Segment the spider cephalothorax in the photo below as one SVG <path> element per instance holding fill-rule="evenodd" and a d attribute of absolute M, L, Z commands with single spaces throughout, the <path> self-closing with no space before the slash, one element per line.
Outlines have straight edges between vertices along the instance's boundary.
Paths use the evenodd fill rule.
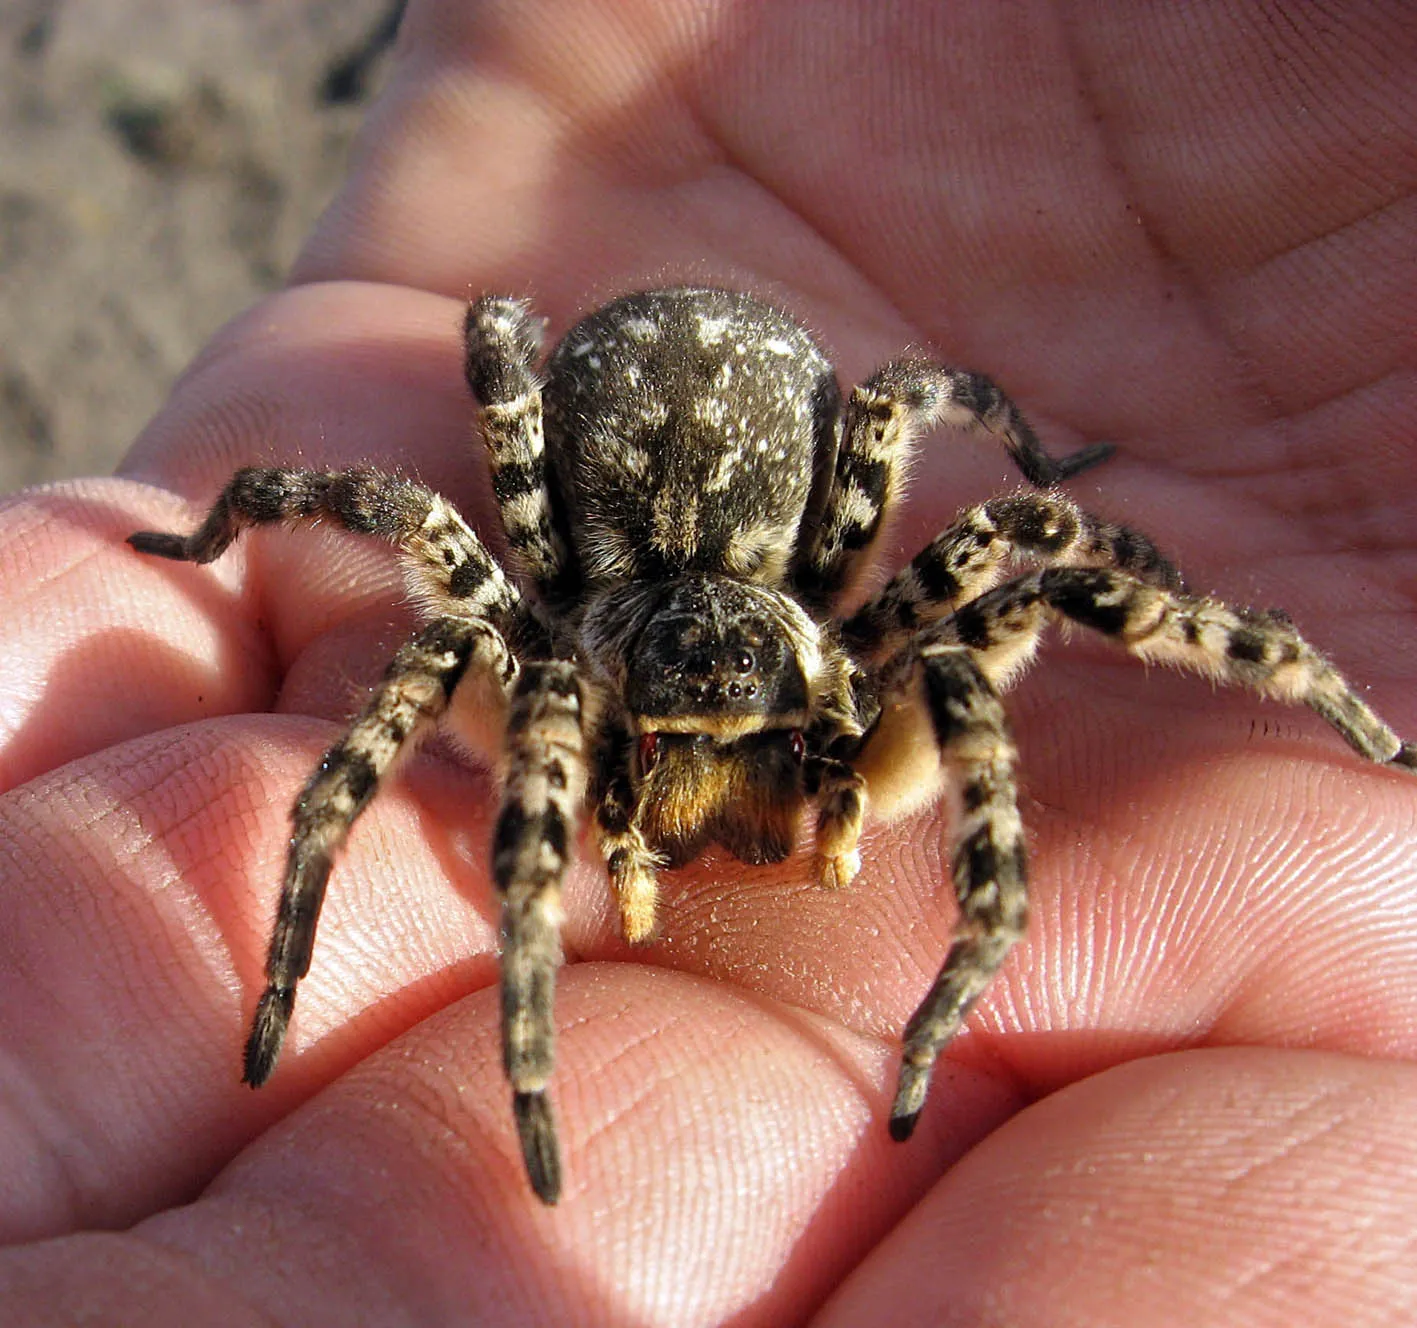
<path fill-rule="evenodd" d="M 521 301 L 487 297 L 465 319 L 466 366 L 519 589 L 448 502 L 414 482 L 372 471 L 240 470 L 192 536 L 139 532 L 129 542 L 144 553 L 206 563 L 249 524 L 327 520 L 394 543 L 428 622 L 401 648 L 348 733 L 328 752 L 296 801 L 286 879 L 245 1061 L 245 1080 L 257 1087 L 271 1074 L 305 973 L 332 858 L 401 752 L 441 722 L 466 735 L 501 727 L 506 782 L 492 849 L 493 875 L 503 900 L 503 1053 L 529 1179 L 544 1202 L 560 1197 L 562 1168 L 550 1102 L 559 891 L 578 823 L 589 814 L 629 940 L 647 940 L 655 926 L 656 874 L 716 842 L 748 863 L 786 858 L 804 805 L 816 807 L 815 872 L 825 886 L 845 886 L 856 872 L 863 816 L 899 816 L 933 797 L 951 771 L 962 806 L 950 857 L 960 914 L 954 942 L 934 985 L 909 1023 L 890 1132 L 907 1138 L 923 1105 L 933 1065 L 1025 926 L 1026 870 L 1011 741 L 998 693 L 1031 658 L 1049 620 L 1071 621 L 1109 636 L 1135 655 L 1313 707 L 1365 758 L 1414 771 L 1417 751 L 1394 734 L 1280 614 L 1257 614 L 1193 594 L 1145 536 L 1083 513 L 1051 486 L 1109 454 L 1096 446 L 1059 461 L 1047 456 L 1014 406 L 985 378 L 920 358 L 890 362 L 843 399 L 828 359 L 794 320 L 749 296 L 716 290 L 672 289 L 624 296 L 577 323 L 541 367 L 541 327 Z M 996 434 L 1033 487 L 965 510 L 878 593 L 844 619 L 839 605 L 866 566 L 914 437 L 941 421 Z"/>

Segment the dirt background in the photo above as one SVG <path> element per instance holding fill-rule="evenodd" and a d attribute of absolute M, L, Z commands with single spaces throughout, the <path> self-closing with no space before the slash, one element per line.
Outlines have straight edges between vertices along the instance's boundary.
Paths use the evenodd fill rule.
<path fill-rule="evenodd" d="M 63 476 L 109 472 L 163 400 L 175 376 L 218 326 L 280 283 L 304 236 L 338 185 L 364 106 L 386 60 L 374 35 L 393 18 L 390 0 L 0 0 L 0 492 Z"/>

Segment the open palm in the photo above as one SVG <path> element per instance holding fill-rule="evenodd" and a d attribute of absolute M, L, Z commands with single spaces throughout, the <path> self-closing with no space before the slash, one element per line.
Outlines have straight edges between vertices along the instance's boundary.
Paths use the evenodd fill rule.
<path fill-rule="evenodd" d="M 693 1324 L 1410 1322 L 1417 1309 L 1417 782 L 1361 763 L 1316 718 L 1143 670 L 1090 640 L 1053 648 L 1012 698 L 1034 866 L 1032 930 L 951 1050 L 914 1140 L 896 1146 L 885 1132 L 900 1027 L 934 975 L 952 928 L 941 812 L 866 835 L 864 872 L 846 895 L 816 890 L 804 858 L 750 869 L 717 852 L 666 879 L 661 942 L 642 952 L 620 942 L 602 869 L 584 862 L 568 882 L 557 1096 L 569 1173 L 561 1207 L 542 1210 L 522 1175 L 498 1054 L 495 908 L 486 868 L 494 783 L 435 744 L 364 817 L 336 874 L 290 1042 L 271 1086 L 252 1094 L 237 1082 L 297 787 L 411 623 L 392 558 L 346 535 L 261 532 L 206 569 L 147 561 L 122 544 L 132 530 L 186 528 L 238 464 L 380 465 L 416 475 L 496 531 L 458 360 L 462 302 L 484 289 L 531 295 L 556 330 L 615 292 L 680 280 L 753 288 L 807 319 L 851 381 L 911 343 L 991 374 L 1023 405 L 1054 454 L 1106 438 L 1120 455 L 1070 487 L 1082 504 L 1148 531 L 1200 588 L 1285 609 L 1401 732 L 1417 735 L 1416 159 L 1417 37 L 1399 13 L 1352 6 L 1320 28 L 1249 5 L 1125 6 L 1073 20 L 1044 4 L 535 3 L 473 6 L 435 0 L 411 6 L 393 82 L 372 115 L 355 175 L 310 242 L 290 287 L 219 334 L 113 479 L 21 494 L 0 509 L 4 748 L 0 750 L 0 1175 L 0 1297 L 38 1321 L 95 1306 L 150 1322 Z M 1011 474 L 988 447 L 944 436 L 926 442 L 887 554 L 898 562 Z"/>

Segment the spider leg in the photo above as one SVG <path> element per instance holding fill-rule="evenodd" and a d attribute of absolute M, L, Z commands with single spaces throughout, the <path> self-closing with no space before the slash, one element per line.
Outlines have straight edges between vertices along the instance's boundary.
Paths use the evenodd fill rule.
<path fill-rule="evenodd" d="M 600 778 L 601 792 L 596 804 L 595 823 L 600 846 L 620 912 L 622 936 L 631 944 L 640 944 L 650 940 L 654 931 L 658 894 L 657 870 L 663 859 L 651 849 L 641 829 L 635 822 L 636 800 L 621 743 L 620 759 Z"/>
<path fill-rule="evenodd" d="M 952 613 L 956 605 L 973 600 L 1003 580 L 1013 559 L 1027 558 L 1049 565 L 1083 565 L 1121 568 L 1149 582 L 1179 590 L 1183 588 L 1182 577 L 1146 535 L 1086 512 L 1059 492 L 1022 492 L 995 498 L 962 511 L 946 529 L 926 546 L 871 600 L 842 625 L 843 641 L 859 655 L 881 655 L 899 648 L 917 628 Z"/>
<path fill-rule="evenodd" d="M 902 1070 L 890 1128 L 896 1139 L 908 1138 L 924 1102 L 934 1064 L 1018 937 L 1026 922 L 1026 863 L 1015 786 L 1016 753 L 996 691 L 1027 662 L 1049 620 L 1061 620 L 1097 630 L 1143 660 L 1195 671 L 1271 698 L 1310 705 L 1359 753 L 1374 762 L 1417 773 L 1417 744 L 1404 741 L 1365 704 L 1342 675 L 1280 616 L 1239 609 L 1118 568 L 1052 567 L 1020 577 L 962 605 L 952 616 L 933 625 L 888 664 L 882 678 L 882 713 L 854 762 L 878 807 L 895 815 L 918 803 L 920 790 L 939 786 L 941 764 L 951 764 L 959 774 L 962 817 L 952 864 L 961 917 L 951 949 L 934 985 L 905 1028 Z M 921 742 L 921 730 L 933 732 L 934 744 Z"/>
<path fill-rule="evenodd" d="M 542 326 L 523 301 L 488 296 L 471 303 L 464 324 L 466 378 L 473 395 L 482 407 L 482 431 L 487 447 L 494 492 L 508 540 L 526 570 L 553 599 L 573 591 L 565 541 L 556 528 L 545 457 L 542 390 L 536 371 L 542 347 Z"/>
<path fill-rule="evenodd" d="M 557 1203 L 561 1188 L 560 1154 L 553 1114 L 546 1092 L 554 1061 L 553 1001 L 556 971 L 561 961 L 559 898 L 586 781 L 587 756 L 582 725 L 581 689 L 573 663 L 555 660 L 525 664 L 512 699 L 507 728 L 508 776 L 493 846 L 493 877 L 503 900 L 502 1011 L 504 1066 L 513 1090 L 513 1108 L 527 1172 L 535 1193 L 548 1205 Z"/>
<path fill-rule="evenodd" d="M 251 526 L 331 521 L 351 531 L 381 537 L 401 552 L 411 591 L 434 613 L 485 619 L 502 628 L 529 613 L 521 597 L 479 539 L 449 502 L 418 483 L 365 468 L 336 472 L 251 467 L 236 472 L 195 532 L 186 536 L 162 532 L 136 532 L 127 542 L 141 553 L 205 564 L 220 556 L 243 530 Z"/>
<path fill-rule="evenodd" d="M 1366 705 L 1348 681 L 1280 615 L 1232 607 L 1220 601 L 1156 584 L 1123 570 L 1063 567 L 1043 570 L 1018 578 L 961 607 L 937 627 L 945 637 L 968 647 L 985 677 L 1003 687 L 1030 659 L 1049 618 L 1076 623 L 1112 638 L 1139 659 L 1200 673 L 1224 684 L 1244 687 L 1266 698 L 1308 705 L 1333 726 L 1355 751 L 1373 762 L 1417 770 L 1417 747 L 1404 741 Z"/>
<path fill-rule="evenodd" d="M 950 765 L 956 775 L 961 811 L 954 830 L 952 877 L 960 912 L 951 947 L 932 987 L 905 1027 L 899 1083 L 889 1127 L 898 1141 L 909 1137 L 924 1103 L 935 1063 L 1024 930 L 1027 916 L 1026 860 L 1015 778 L 1016 751 L 998 695 L 963 645 L 940 641 L 932 631 L 893 662 L 881 718 L 859 755 L 869 783 L 878 771 L 899 769 L 902 752 L 921 746 L 920 733 L 925 732 L 936 787 L 940 764 Z"/>
<path fill-rule="evenodd" d="M 885 365 L 854 389 L 846 405 L 842 438 L 825 507 L 811 543 L 804 548 L 794 568 L 795 585 L 813 607 L 824 608 L 844 593 L 867 564 L 871 548 L 900 489 L 904 464 L 914 439 L 937 424 L 987 431 L 997 436 L 1029 483 L 1041 488 L 1054 485 L 1108 458 L 1114 450 L 1110 445 L 1093 445 L 1061 459 L 1049 456 L 1014 403 L 987 377 L 920 359 L 903 359 Z"/>
<path fill-rule="evenodd" d="M 860 870 L 861 860 L 858 844 L 864 823 L 867 801 L 867 780 L 845 761 L 822 757 L 810 760 L 807 772 L 808 791 L 818 799 L 819 808 L 815 840 L 817 877 L 820 884 L 827 889 L 843 888 L 850 884 Z"/>
<path fill-rule="evenodd" d="M 243 1081 L 257 1088 L 271 1076 L 289 1025 L 299 980 L 308 973 L 319 915 L 334 856 L 345 843 L 351 827 L 393 769 L 437 723 L 470 666 L 499 677 L 505 686 L 516 666 L 500 633 L 483 621 L 443 618 L 426 625 L 399 649 L 365 707 L 342 738 L 328 750 L 294 804 L 286 874 L 266 963 L 267 984 L 257 1008 L 245 1052 Z"/>
<path fill-rule="evenodd" d="M 1145 535 L 1085 512 L 1061 493 L 1022 491 L 967 508 L 872 599 L 840 626 L 842 641 L 858 659 L 887 658 L 918 637 L 920 630 L 943 619 L 996 585 L 1007 573 L 1011 560 L 1027 557 L 1050 565 L 1100 565 L 1120 568 L 1151 584 L 1181 590 L 1181 575 Z M 940 774 L 934 753 L 923 749 L 912 728 L 886 724 L 895 735 L 890 744 L 874 742 L 873 752 L 891 751 L 889 760 L 874 759 L 864 787 L 831 786 L 822 801 L 818 829 L 819 859 L 847 866 L 835 879 L 850 880 L 850 857 L 862 824 L 868 794 L 878 816 L 897 817 L 922 804 L 938 789 Z M 832 871 L 822 870 L 822 880 L 833 881 Z M 832 845 L 830 855 L 823 855 L 821 845 Z"/>

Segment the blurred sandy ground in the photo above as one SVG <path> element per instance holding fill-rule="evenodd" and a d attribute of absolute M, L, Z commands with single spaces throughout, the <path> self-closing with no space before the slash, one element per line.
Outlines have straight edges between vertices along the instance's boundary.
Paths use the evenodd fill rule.
<path fill-rule="evenodd" d="M 0 492 L 58 477 L 109 471 L 163 400 L 176 375 L 218 326 L 279 284 L 307 231 L 336 188 L 364 107 L 359 99 L 332 102 L 328 80 L 389 13 L 389 0 L 0 0 Z"/>

